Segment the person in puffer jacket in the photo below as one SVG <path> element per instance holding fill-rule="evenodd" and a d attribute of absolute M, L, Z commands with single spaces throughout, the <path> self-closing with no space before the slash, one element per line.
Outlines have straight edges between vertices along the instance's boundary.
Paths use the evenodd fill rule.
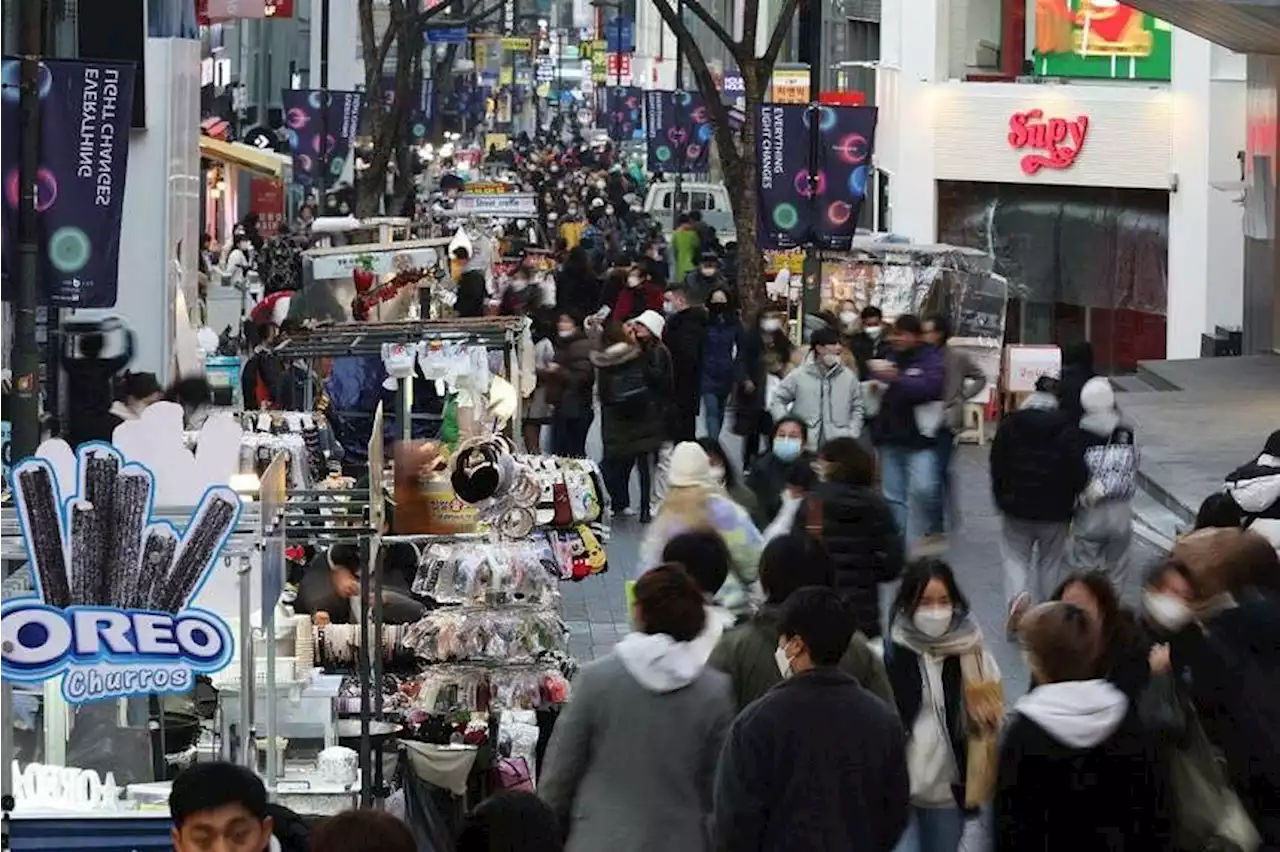
<path fill-rule="evenodd" d="M 1225 490 L 1240 508 L 1243 514 L 1242 523 L 1247 529 L 1264 536 L 1280 554 L 1280 430 L 1276 430 L 1268 437 L 1262 453 L 1252 462 L 1238 468 L 1226 477 Z"/>
<path fill-rule="evenodd" d="M 1127 582 L 1129 571 L 1129 553 L 1132 536 L 1132 500 L 1135 493 L 1138 452 L 1132 427 L 1124 422 L 1117 408 L 1114 391 L 1106 377 L 1094 377 L 1085 383 L 1079 396 L 1083 413 L 1079 423 L 1084 459 L 1089 471 L 1089 483 L 1080 496 L 1071 527 L 1071 535 L 1066 556 L 1066 564 L 1073 572 L 1084 573 L 1095 571 L 1104 573 L 1122 599 L 1130 597 L 1131 590 Z"/>
<path fill-rule="evenodd" d="M 734 385 L 736 376 L 735 353 L 741 348 L 743 333 L 742 327 L 729 302 L 729 290 L 717 286 L 711 291 L 706 304 L 708 319 L 705 329 L 706 340 L 701 369 L 701 390 L 706 429 L 705 435 L 717 440 L 723 427 L 727 401 Z"/>
<path fill-rule="evenodd" d="M 855 438 L 839 438 L 827 443 L 819 453 L 818 469 L 820 481 L 797 510 L 793 528 L 795 534 L 808 534 L 820 539 L 828 551 L 835 566 L 834 587 L 850 608 L 858 630 L 871 639 L 882 634 L 878 585 L 896 580 L 903 568 L 904 548 L 889 506 L 874 485 L 875 460 Z"/>
<path fill-rule="evenodd" d="M 842 345 L 838 334 L 833 328 L 816 330 L 811 336 L 811 353 L 804 363 L 785 377 L 774 394 L 770 412 L 776 423 L 789 415 L 802 420 L 807 426 L 807 449 L 816 450 L 826 442 L 841 437 L 858 438 L 862 431 L 864 407 L 860 382 L 857 373 L 842 363 Z"/>

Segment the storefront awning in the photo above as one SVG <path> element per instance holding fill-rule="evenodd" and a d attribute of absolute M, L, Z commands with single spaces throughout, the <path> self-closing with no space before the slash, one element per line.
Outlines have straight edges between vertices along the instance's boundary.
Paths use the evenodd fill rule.
<path fill-rule="evenodd" d="M 1280 55 L 1280 5 L 1264 0 L 1125 0 L 1128 5 L 1239 53 L 1271 55 Z"/>
<path fill-rule="evenodd" d="M 234 142 L 226 142 L 202 135 L 199 144 L 200 156 L 236 165 L 256 174 L 282 180 L 287 174 L 291 164 L 290 158 L 277 153 Z"/>

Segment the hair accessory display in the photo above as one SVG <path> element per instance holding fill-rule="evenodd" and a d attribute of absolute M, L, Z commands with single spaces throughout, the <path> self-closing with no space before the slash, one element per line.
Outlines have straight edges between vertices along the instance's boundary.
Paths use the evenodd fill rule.
<path fill-rule="evenodd" d="M 413 588 L 415 593 L 432 599 L 441 604 L 500 605 L 523 603 L 544 606 L 554 606 L 559 596 L 558 581 L 562 575 L 554 553 L 546 538 L 532 540 L 495 543 L 457 542 L 431 542 L 424 548 Z"/>
<path fill-rule="evenodd" d="M 567 648 L 567 627 L 554 611 L 523 608 L 491 609 L 470 612 L 465 608 L 437 610 L 410 626 L 404 638 L 404 644 L 423 662 L 503 661 L 508 662 L 533 662 L 546 652 L 564 652 Z"/>

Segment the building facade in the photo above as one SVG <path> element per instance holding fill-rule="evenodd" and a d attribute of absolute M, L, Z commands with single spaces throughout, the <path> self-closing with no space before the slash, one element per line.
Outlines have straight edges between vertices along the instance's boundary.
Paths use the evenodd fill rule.
<path fill-rule="evenodd" d="M 884 7 L 877 100 L 881 110 L 876 157 L 881 174 L 881 227 L 919 242 L 945 242 L 989 250 L 1011 286 L 1008 338 L 1023 343 L 1093 342 L 1100 365 L 1123 370 L 1144 359 L 1200 357 L 1219 329 L 1237 329 L 1243 322 L 1244 217 L 1241 153 L 1245 147 L 1245 58 L 1129 8 L 1123 25 L 1107 31 L 1099 19 L 1050 18 L 1054 4 L 992 0 L 907 0 Z M 1010 75 L 1009 48 L 1024 56 L 1017 75 Z M 1024 16 L 1010 27 L 1011 10 Z"/>

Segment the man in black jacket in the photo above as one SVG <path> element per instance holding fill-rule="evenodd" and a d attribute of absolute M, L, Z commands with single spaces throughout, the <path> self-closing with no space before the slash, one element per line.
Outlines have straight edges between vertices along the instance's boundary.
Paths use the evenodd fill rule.
<path fill-rule="evenodd" d="M 1002 553 L 1006 601 L 1009 606 L 1008 631 L 1011 635 L 1032 599 L 1045 600 L 1061 581 L 1058 577 L 1078 496 L 1088 484 L 1089 474 L 1084 458 L 1084 447 L 1076 421 L 1060 410 L 1050 389 L 1052 380 L 1040 379 L 1036 389 L 1015 412 L 1004 419 L 993 442 L 990 457 L 990 471 L 994 501 L 1002 514 Z"/>
<path fill-rule="evenodd" d="M 888 852 L 895 847 L 907 823 L 909 790 L 904 733 L 896 712 L 837 667 L 853 636 L 855 628 L 839 595 L 829 588 L 809 587 L 792 592 L 783 606 L 779 622 L 778 664 L 787 679 L 743 710 L 730 729 L 717 770 L 714 801 L 716 849 L 725 852 Z"/>
<path fill-rule="evenodd" d="M 668 420 L 668 440 L 676 444 L 697 439 L 697 421 L 701 398 L 701 375 L 706 341 L 707 313 L 700 303 L 692 303 L 687 287 L 677 284 L 669 286 L 665 294 L 664 308 L 667 315 L 663 340 L 670 353 L 673 378 L 673 393 Z"/>

